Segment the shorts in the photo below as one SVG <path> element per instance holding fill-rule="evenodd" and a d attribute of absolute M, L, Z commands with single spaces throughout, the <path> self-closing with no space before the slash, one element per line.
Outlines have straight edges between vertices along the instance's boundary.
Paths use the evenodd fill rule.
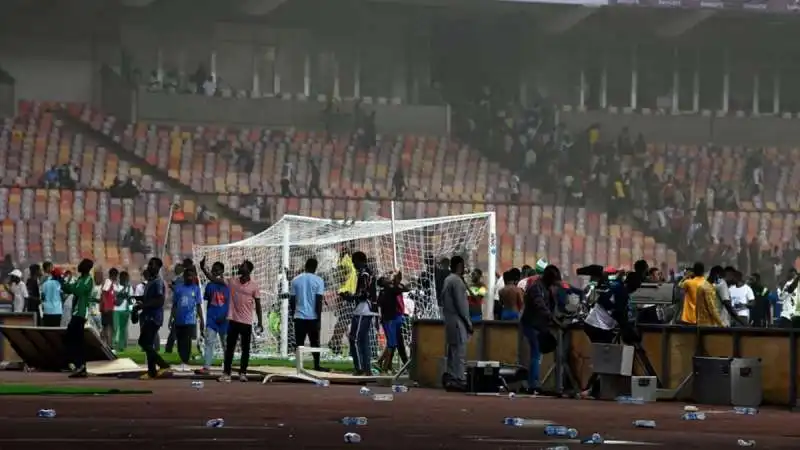
<path fill-rule="evenodd" d="M 390 349 L 396 349 L 399 347 L 402 336 L 402 326 L 404 322 L 404 318 L 401 316 L 394 319 L 382 321 L 382 324 L 386 341 L 386 347 Z"/>
<path fill-rule="evenodd" d="M 104 311 L 106 312 L 101 312 L 101 325 L 104 327 L 113 327 L 113 315 L 114 315 L 113 311 Z"/>

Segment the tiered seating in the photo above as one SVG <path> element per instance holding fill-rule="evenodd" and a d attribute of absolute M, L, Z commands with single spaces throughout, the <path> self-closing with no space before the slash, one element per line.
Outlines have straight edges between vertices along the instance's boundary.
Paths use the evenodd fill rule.
<path fill-rule="evenodd" d="M 144 262 L 141 254 L 131 255 L 129 250 L 120 246 L 121 239 L 132 226 L 142 229 L 147 237 L 147 244 L 156 250 L 163 245 L 169 218 L 170 205 L 179 198 L 159 192 L 161 186 L 109 152 L 95 146 L 94 142 L 64 128 L 47 110 L 51 105 L 21 101 L 17 118 L 4 121 L 0 134 L 0 221 L 3 231 L 1 254 L 10 253 L 18 262 L 30 262 L 48 259 L 64 264 L 74 264 L 84 257 L 91 257 L 104 266 L 121 266 L 136 269 Z M 213 225 L 187 225 L 173 224 L 167 250 L 167 260 L 175 260 L 191 255 L 193 242 L 221 243 L 245 237 L 240 227 L 223 220 Z M 68 164 L 77 168 L 78 190 L 42 190 L 42 176 L 50 167 Z M 116 176 L 134 177 L 148 193 L 135 200 L 112 199 L 106 190 Z M 184 201 L 187 217 L 194 218 L 194 202 Z M 70 112 L 79 114 L 82 105 L 66 105 Z"/>
<path fill-rule="evenodd" d="M 266 194 L 278 193 L 282 165 L 289 161 L 297 171 L 297 194 L 304 194 L 308 183 L 309 162 L 313 159 L 319 162 L 322 175 L 321 185 L 328 196 L 359 197 L 369 194 L 375 197 L 388 197 L 391 192 L 391 177 L 399 166 L 404 167 L 409 197 L 420 200 L 426 199 L 472 201 L 507 201 L 510 174 L 469 148 L 458 146 L 446 139 L 408 136 L 380 139 L 379 148 L 370 152 L 355 152 L 346 136 L 327 144 L 322 133 L 297 131 L 285 133 L 261 129 L 242 129 L 215 127 L 187 127 L 140 124 L 117 127 L 114 119 L 85 110 L 80 117 L 96 128 L 110 134 L 121 133 L 123 145 L 198 192 L 240 194 L 248 194 L 256 190 Z M 230 149 L 239 147 L 250 148 L 253 152 L 255 169 L 250 173 L 238 173 L 231 164 L 232 159 Z M 523 201 L 534 201 L 535 193 L 524 185 L 520 194 Z"/>
<path fill-rule="evenodd" d="M 707 189 L 715 177 L 723 183 L 742 188 L 747 180 L 752 180 L 752 173 L 746 173 L 747 157 L 761 150 L 725 147 L 713 150 L 702 146 L 651 144 L 648 148 L 646 161 L 653 165 L 659 175 L 669 173 L 673 174 L 679 186 L 692 185 L 693 201 L 706 196 Z M 762 209 L 773 211 L 778 210 L 800 210 L 800 197 L 797 193 L 800 182 L 800 149 L 787 150 L 772 148 L 763 149 L 764 189 L 762 197 L 763 205 L 754 205 L 745 192 L 741 192 L 741 209 L 751 211 Z"/>
<path fill-rule="evenodd" d="M 10 253 L 18 261 L 32 261 L 51 260 L 61 262 L 76 262 L 85 257 L 92 258 L 104 265 L 137 268 L 142 266 L 145 258 L 140 254 L 132 255 L 128 249 L 120 246 L 120 242 L 132 225 L 144 230 L 149 245 L 157 249 L 162 245 L 169 217 L 170 206 L 176 199 L 169 195 L 151 193 L 134 200 L 111 198 L 106 191 L 79 191 L 0 187 L 0 220 L 3 230 L 0 254 Z M 218 244 L 243 239 L 245 235 L 240 226 L 232 225 L 225 219 L 208 225 L 172 224 L 167 252 L 175 260 L 192 254 L 192 243 Z"/>

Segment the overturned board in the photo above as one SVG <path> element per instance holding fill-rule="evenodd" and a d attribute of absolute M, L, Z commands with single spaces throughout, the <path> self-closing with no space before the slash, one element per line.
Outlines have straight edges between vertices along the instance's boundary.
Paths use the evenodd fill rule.
<path fill-rule="evenodd" d="M 392 380 L 394 376 L 356 376 L 344 373 L 330 372 L 322 372 L 308 369 L 304 369 L 303 372 L 310 377 L 322 380 L 326 380 L 333 384 L 356 384 L 375 383 L 383 379 Z M 261 366 L 250 369 L 251 371 L 262 373 L 268 377 L 268 381 L 310 381 L 303 377 L 298 377 L 298 370 L 293 367 Z"/>
<path fill-rule="evenodd" d="M 0 325 L 0 331 L 17 354 L 28 368 L 43 371 L 61 371 L 69 368 L 69 354 L 64 342 L 65 328 L 55 327 L 15 326 Z M 112 361 L 117 359 L 109 347 L 102 343 L 96 331 L 87 327 L 84 331 L 84 352 L 87 362 L 104 361 Z"/>

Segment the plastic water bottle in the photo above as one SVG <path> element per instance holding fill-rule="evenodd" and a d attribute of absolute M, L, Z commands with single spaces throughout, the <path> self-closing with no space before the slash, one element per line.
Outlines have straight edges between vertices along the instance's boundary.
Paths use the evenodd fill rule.
<path fill-rule="evenodd" d="M 517 427 L 521 427 L 525 425 L 525 419 L 518 417 L 506 417 L 503 421 L 504 425 Z"/>
<path fill-rule="evenodd" d="M 343 425 L 354 426 L 363 426 L 367 425 L 368 421 L 367 417 L 345 417 L 340 420 Z"/>
<path fill-rule="evenodd" d="M 568 446 L 557 446 L 553 447 L 549 447 L 544 450 L 570 450 Z"/>
<path fill-rule="evenodd" d="M 372 397 L 373 401 L 388 402 L 393 401 L 394 396 L 392 395 L 394 394 L 373 394 Z"/>
<path fill-rule="evenodd" d="M 366 396 L 371 395 L 371 391 L 369 388 L 365 387 L 361 387 L 359 393 L 361 394 L 359 395 Z"/>
<path fill-rule="evenodd" d="M 330 381 L 328 380 L 322 379 L 315 382 L 316 385 L 322 387 L 329 387 L 330 385 Z"/>
<path fill-rule="evenodd" d="M 603 444 L 604 442 L 604 438 L 598 433 L 593 433 L 591 437 L 583 441 L 582 440 L 582 444 L 587 444 L 596 445 Z"/>
<path fill-rule="evenodd" d="M 196 389 L 199 390 L 204 388 L 204 382 L 202 381 L 192 381 L 191 383 L 191 387 Z"/>
<path fill-rule="evenodd" d="M 684 406 L 684 412 L 698 412 L 699 410 L 700 409 L 696 406 L 692 405 L 688 405 Z"/>
<path fill-rule="evenodd" d="M 625 404 L 641 405 L 645 404 L 645 403 L 644 399 L 636 397 L 626 396 L 620 396 L 615 399 L 616 403 Z"/>
<path fill-rule="evenodd" d="M 224 427 L 224 419 L 220 418 L 215 418 L 217 419 L 212 419 L 208 421 L 207 420 L 206 427 L 211 428 L 220 428 Z"/>
<path fill-rule="evenodd" d="M 758 410 L 757 408 L 749 407 L 734 407 L 734 410 L 735 414 L 742 415 L 756 415 L 758 414 Z"/>
<path fill-rule="evenodd" d="M 577 438 L 578 434 L 578 430 L 574 428 L 570 428 L 565 426 L 553 425 L 549 425 L 544 428 L 544 434 L 551 437 L 567 437 L 571 439 Z"/>
<path fill-rule="evenodd" d="M 392 392 L 397 393 L 406 393 L 410 390 L 409 389 L 407 386 L 403 385 L 393 385 L 392 388 Z"/>
<path fill-rule="evenodd" d="M 691 421 L 702 421 L 706 419 L 706 417 L 705 413 L 699 412 L 686 412 L 688 413 L 684 413 L 681 417 L 682 420 Z"/>
<path fill-rule="evenodd" d="M 361 437 L 358 433 L 349 432 L 344 435 L 344 442 L 347 443 L 360 443 L 361 441 Z"/>
<path fill-rule="evenodd" d="M 756 445 L 756 441 L 752 440 L 737 439 L 739 440 L 737 442 L 739 447 L 755 447 Z"/>
<path fill-rule="evenodd" d="M 656 422 L 653 420 L 637 420 L 633 422 L 633 426 L 637 428 L 656 428 Z"/>
<path fill-rule="evenodd" d="M 55 418 L 56 416 L 56 411 L 53 409 L 42 409 L 37 412 L 37 417 L 44 418 Z"/>

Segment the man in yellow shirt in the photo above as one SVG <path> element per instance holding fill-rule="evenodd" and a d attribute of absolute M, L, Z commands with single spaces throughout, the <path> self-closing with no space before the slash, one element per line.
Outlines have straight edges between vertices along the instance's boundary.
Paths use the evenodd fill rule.
<path fill-rule="evenodd" d="M 699 286 L 696 292 L 696 326 L 705 326 L 724 327 L 725 325 L 721 317 L 717 306 L 716 295 L 716 288 L 708 280 L 704 280 Z"/>
<path fill-rule="evenodd" d="M 343 247 L 341 251 L 340 258 L 338 264 L 338 272 L 339 278 L 344 280 L 341 285 L 338 291 L 338 304 L 335 309 L 337 316 L 333 332 L 328 343 L 329 348 L 336 354 L 342 354 L 342 342 L 347 332 L 351 322 L 355 303 L 352 298 L 356 291 L 357 281 L 357 272 L 351 258 L 351 253 L 349 248 Z"/>
<path fill-rule="evenodd" d="M 703 263 L 697 261 L 694 265 L 691 271 L 689 271 L 679 283 L 679 287 L 684 290 L 683 306 L 680 318 L 680 322 L 688 324 L 697 324 L 697 293 L 702 284 L 707 282 L 704 276 L 705 269 Z"/>

